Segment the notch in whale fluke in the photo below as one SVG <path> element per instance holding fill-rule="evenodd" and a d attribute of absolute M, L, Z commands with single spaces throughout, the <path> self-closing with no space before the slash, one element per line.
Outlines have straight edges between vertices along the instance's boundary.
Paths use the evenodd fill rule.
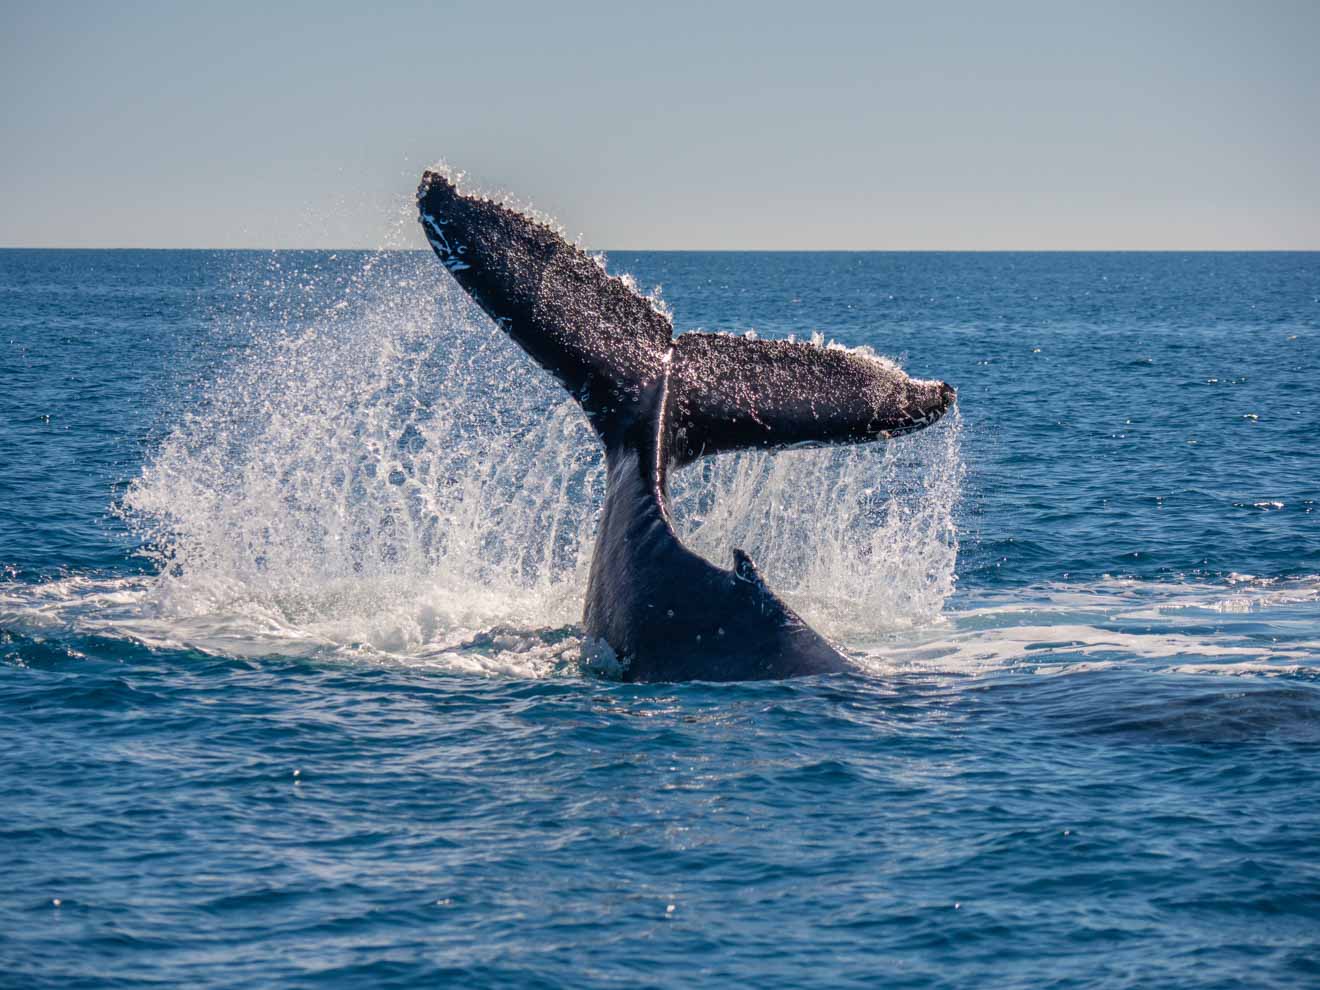
<path fill-rule="evenodd" d="M 581 404 L 605 440 L 637 418 L 643 395 L 664 395 L 663 407 L 654 412 L 666 431 L 668 456 L 679 463 L 728 450 L 874 441 L 921 429 L 939 419 L 955 400 L 955 390 L 943 382 L 913 379 L 891 362 L 862 352 L 789 341 L 753 340 L 721 334 L 687 333 L 674 339 L 671 319 L 625 281 L 607 274 L 602 266 L 546 222 L 489 199 L 461 192 L 449 174 L 428 170 L 418 189 L 419 218 L 430 244 L 459 284 L 538 364 L 553 373 Z"/>

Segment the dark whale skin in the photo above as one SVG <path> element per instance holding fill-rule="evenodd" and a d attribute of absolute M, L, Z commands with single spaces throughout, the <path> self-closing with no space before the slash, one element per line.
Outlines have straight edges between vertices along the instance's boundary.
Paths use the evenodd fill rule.
<path fill-rule="evenodd" d="M 664 449 L 670 436 L 657 403 L 645 402 L 646 412 L 620 442 L 606 447 L 607 483 L 592 562 L 584 616 L 586 633 L 609 644 L 618 656 L 627 660 L 623 679 L 641 681 L 725 681 L 789 677 L 846 670 L 851 664 L 764 585 L 747 555 L 735 550 L 735 569 L 720 569 L 680 544 L 669 521 L 665 481 L 672 454 Z"/>
<path fill-rule="evenodd" d="M 536 362 L 556 376 L 582 406 L 605 448 L 607 480 L 583 612 L 585 632 L 614 650 L 627 681 L 731 681 L 796 677 L 848 670 L 850 661 L 812 629 L 766 586 L 747 554 L 735 549 L 733 570 L 719 568 L 680 544 L 671 524 L 668 502 L 668 472 L 703 456 L 739 449 L 867 442 L 918 430 L 937 420 L 955 401 L 954 389 L 941 382 L 912 379 L 890 363 L 851 351 L 799 343 L 691 333 L 674 338 L 671 320 L 625 281 L 606 274 L 601 264 L 539 221 L 486 198 L 462 194 L 448 175 L 428 170 L 418 190 L 419 217 L 430 244 L 459 284 Z"/>

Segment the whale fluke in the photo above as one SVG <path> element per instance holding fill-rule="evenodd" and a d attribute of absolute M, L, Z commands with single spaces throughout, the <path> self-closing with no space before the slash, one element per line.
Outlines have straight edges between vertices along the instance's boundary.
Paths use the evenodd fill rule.
<path fill-rule="evenodd" d="M 551 372 L 580 403 L 606 448 L 607 483 L 584 612 L 586 633 L 609 644 L 625 664 L 625 680 L 730 680 L 795 676 L 846 669 L 848 661 L 769 590 L 744 551 L 735 550 L 733 571 L 716 567 L 682 546 L 673 531 L 668 512 L 667 472 L 703 456 L 742 449 L 864 442 L 908 433 L 935 422 L 955 400 L 954 390 L 943 382 L 912 379 L 892 363 L 860 351 L 789 341 L 756 340 L 720 334 L 687 333 L 674 338 L 670 316 L 547 225 L 493 200 L 462 193 L 447 175 L 428 170 L 418 189 L 419 216 L 429 243 L 462 288 L 541 366 Z"/>
<path fill-rule="evenodd" d="M 744 449 L 847 443 L 886 439 L 922 428 L 940 417 L 954 396 L 951 386 L 912 379 L 892 364 L 861 352 L 790 341 L 748 339 L 721 334 L 688 333 L 677 338 L 672 380 L 674 425 L 678 441 L 676 452 L 680 465 L 703 455 Z"/>

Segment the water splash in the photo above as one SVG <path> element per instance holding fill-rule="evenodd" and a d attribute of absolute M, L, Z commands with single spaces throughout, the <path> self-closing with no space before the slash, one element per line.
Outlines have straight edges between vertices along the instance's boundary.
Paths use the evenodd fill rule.
<path fill-rule="evenodd" d="M 575 596 L 587 561 L 578 533 L 587 528 L 600 480 L 593 439 L 579 411 L 430 266 L 411 256 L 375 256 L 365 261 L 345 292 L 309 322 L 289 316 L 255 328 L 249 348 L 205 389 L 197 409 L 184 417 L 129 488 L 122 505 L 162 564 L 157 597 L 160 608 L 183 614 L 272 606 L 290 623 L 311 623 L 328 616 L 369 620 L 358 628 L 364 640 L 397 650 L 417 646 L 442 630 L 478 630 L 497 623 L 563 624 L 576 618 Z M 417 607 L 415 629 L 380 630 L 380 616 Z"/>
<path fill-rule="evenodd" d="M 382 252 L 333 279 L 302 270 L 266 272 L 267 314 L 253 314 L 247 346 L 209 383 L 130 486 L 121 507 L 161 566 L 144 603 L 165 619 L 249 618 L 262 629 L 325 645 L 416 658 L 454 651 L 505 667 L 511 653 L 565 656 L 564 637 L 579 618 L 604 478 L 599 446 L 579 409 L 438 271 L 429 256 Z M 733 545 L 750 551 L 772 585 L 825 633 L 848 643 L 932 621 L 953 589 L 956 540 L 953 517 L 961 471 L 956 417 L 928 434 L 872 447 L 737 456 L 703 461 L 674 482 L 678 530 L 698 552 L 727 567 Z"/>
<path fill-rule="evenodd" d="M 787 451 L 774 454 L 755 452 L 705 460 L 679 477 L 674 489 L 676 527 L 688 545 L 720 566 L 727 566 L 735 546 L 750 552 L 769 583 L 823 633 L 848 645 L 862 645 L 880 634 L 934 622 L 954 588 L 957 540 L 954 515 L 963 472 L 959 443 L 961 423 L 955 408 L 940 426 L 918 435 L 881 445 Z"/>

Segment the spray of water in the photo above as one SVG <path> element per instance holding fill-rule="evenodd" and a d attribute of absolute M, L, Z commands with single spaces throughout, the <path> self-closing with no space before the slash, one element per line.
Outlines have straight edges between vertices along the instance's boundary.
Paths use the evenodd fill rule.
<path fill-rule="evenodd" d="M 675 489 L 676 525 L 688 545 L 715 562 L 729 567 L 731 548 L 740 547 L 751 553 L 768 582 L 816 627 L 844 644 L 862 646 L 879 634 L 934 622 L 954 588 L 957 542 L 954 513 L 963 471 L 958 442 L 961 423 L 955 411 L 941 427 L 888 445 L 745 454 L 704 461 L 680 477 Z"/>
<path fill-rule="evenodd" d="M 420 254 L 384 253 L 363 258 L 335 278 L 271 268 L 244 347 L 205 387 L 127 491 L 121 506 L 161 565 L 147 596 L 158 617 L 179 623 L 224 623 L 228 653 L 244 627 L 260 635 L 263 651 L 285 638 L 297 653 L 309 645 L 414 658 L 448 657 L 466 666 L 539 672 L 576 657 L 578 621 L 603 483 L 600 449 L 579 409 Z M 845 644 L 934 619 L 953 587 L 956 542 L 952 516 L 961 472 L 956 419 L 924 435 L 872 447 L 739 456 L 703 461 L 675 479 L 675 517 L 681 533 L 693 548 L 726 567 L 734 545 L 751 551 L 768 580 L 810 621 Z"/>

